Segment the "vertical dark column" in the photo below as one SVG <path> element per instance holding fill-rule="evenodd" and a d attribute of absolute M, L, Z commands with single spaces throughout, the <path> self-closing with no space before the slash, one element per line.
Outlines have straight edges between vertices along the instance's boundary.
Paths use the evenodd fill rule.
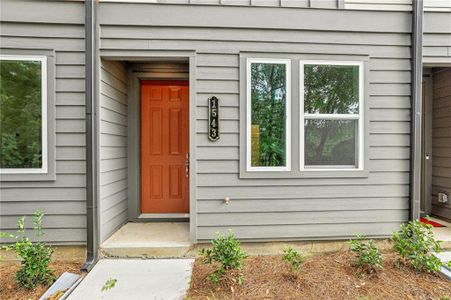
<path fill-rule="evenodd" d="M 89 272 L 98 260 L 98 248 L 99 244 L 98 227 L 97 192 L 97 149 L 96 94 L 96 77 L 97 53 L 97 31 L 96 16 L 97 0 L 85 0 L 85 91 L 86 113 L 86 200 L 87 230 L 87 258 L 82 270 Z"/>
<path fill-rule="evenodd" d="M 423 44 L 422 42 L 423 32 L 423 0 L 414 0 L 412 3 L 412 56 L 411 60 L 412 76 L 412 90 L 411 94 L 412 99 L 411 112 L 411 142 L 410 195 L 410 219 L 418 219 L 420 214 L 421 177 L 421 150 L 422 136 L 421 132 L 422 120 L 422 51 Z"/>

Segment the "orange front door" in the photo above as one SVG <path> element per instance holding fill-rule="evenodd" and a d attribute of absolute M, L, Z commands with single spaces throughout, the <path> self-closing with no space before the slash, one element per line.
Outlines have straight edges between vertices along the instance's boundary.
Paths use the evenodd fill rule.
<path fill-rule="evenodd" d="M 187 81 L 141 81 L 141 213 L 187 213 L 189 209 L 189 181 L 186 163 L 189 151 L 189 87 Z"/>

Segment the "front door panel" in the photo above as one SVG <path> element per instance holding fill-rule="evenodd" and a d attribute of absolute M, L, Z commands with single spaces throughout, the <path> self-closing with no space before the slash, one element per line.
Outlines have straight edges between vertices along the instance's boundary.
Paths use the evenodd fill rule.
<path fill-rule="evenodd" d="M 187 213 L 189 209 L 189 183 L 187 162 L 189 150 L 189 87 L 187 81 L 141 81 L 141 213 Z"/>

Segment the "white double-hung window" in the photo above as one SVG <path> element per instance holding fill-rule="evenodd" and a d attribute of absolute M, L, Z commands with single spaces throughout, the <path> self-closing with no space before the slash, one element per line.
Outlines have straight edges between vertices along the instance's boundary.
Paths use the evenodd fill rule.
<path fill-rule="evenodd" d="M 311 170 L 363 169 L 363 138 L 364 134 L 363 121 L 363 63 L 359 62 L 313 61 L 300 61 L 300 126 L 299 130 L 300 146 L 300 171 Z"/>

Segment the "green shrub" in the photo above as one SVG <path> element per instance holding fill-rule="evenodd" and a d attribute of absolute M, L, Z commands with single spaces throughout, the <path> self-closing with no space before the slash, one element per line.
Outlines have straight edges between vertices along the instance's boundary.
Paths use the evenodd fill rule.
<path fill-rule="evenodd" d="M 203 248 L 200 252 L 203 257 L 202 262 L 205 264 L 212 264 L 216 266 L 216 270 L 209 274 L 208 279 L 214 283 L 219 283 L 225 274 L 229 271 L 234 270 L 238 270 L 241 268 L 243 260 L 247 257 L 247 254 L 241 250 L 240 244 L 233 234 L 234 233 L 230 233 L 226 236 L 224 236 L 218 232 L 216 239 L 212 240 L 212 249 Z M 240 272 L 235 279 L 240 285 L 243 281 L 244 277 Z"/>
<path fill-rule="evenodd" d="M 33 243 L 25 234 L 25 217 L 18 218 L 17 229 L 17 235 L 1 233 L 3 237 L 7 237 L 15 239 L 15 243 L 11 245 L 3 247 L 7 250 L 15 251 L 18 257 L 21 258 L 21 267 L 16 274 L 16 279 L 19 285 L 24 288 L 31 289 L 41 284 L 47 285 L 53 282 L 55 278 L 53 272 L 49 267 L 49 265 L 53 249 L 40 240 L 44 234 L 42 225 L 42 221 L 44 214 L 38 210 L 34 213 L 33 223 L 38 241 Z"/>
<path fill-rule="evenodd" d="M 288 265 L 290 269 L 291 273 L 295 274 L 299 271 L 301 264 L 305 261 L 305 257 L 300 253 L 296 250 L 291 247 L 288 247 L 283 250 L 283 253 L 282 260 L 285 261 Z"/>
<path fill-rule="evenodd" d="M 368 271 L 373 271 L 378 268 L 382 268 L 382 256 L 379 250 L 375 244 L 373 240 L 365 241 L 365 236 L 357 235 L 356 239 L 350 240 L 349 242 L 351 251 L 357 254 L 357 263 L 356 261 L 357 266 L 365 268 Z"/>
<path fill-rule="evenodd" d="M 441 241 L 438 241 L 434 238 L 431 225 L 422 223 L 418 220 L 414 220 L 402 225 L 400 230 L 392 234 L 392 239 L 394 243 L 394 249 L 398 252 L 401 257 L 401 262 L 406 263 L 408 262 L 414 269 L 418 271 L 435 272 L 439 271 L 442 264 L 439 258 L 432 254 L 433 251 L 437 253 L 441 251 Z"/>

